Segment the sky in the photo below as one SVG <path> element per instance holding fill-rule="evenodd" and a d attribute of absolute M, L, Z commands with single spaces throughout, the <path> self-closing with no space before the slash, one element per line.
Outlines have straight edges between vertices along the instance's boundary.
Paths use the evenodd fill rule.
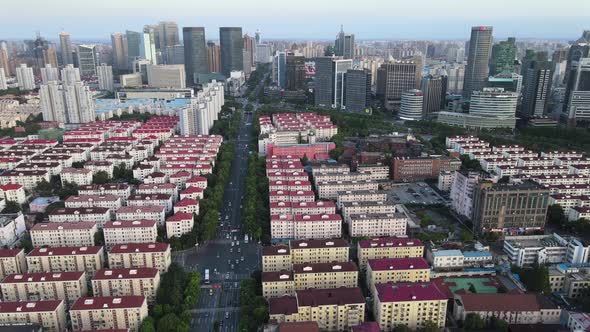
<path fill-rule="evenodd" d="M 494 36 L 498 38 L 513 36 L 520 38 L 561 39 L 570 40 L 578 38 L 584 29 L 590 29 L 590 0 L 369 0 L 133 0 L 1 0 L 0 39 L 13 39 L 32 38 L 38 30 L 47 39 L 55 39 L 62 29 L 71 33 L 73 40 L 103 39 L 108 40 L 112 32 L 130 30 L 141 30 L 144 24 L 152 24 L 162 20 L 176 21 L 181 26 L 204 26 L 208 39 L 218 39 L 218 27 L 223 26 L 240 26 L 252 35 L 259 28 L 264 38 L 278 39 L 332 40 L 343 24 L 346 32 L 354 33 L 357 40 L 368 39 L 429 39 L 433 40 L 468 39 L 471 25 L 494 25 Z"/>

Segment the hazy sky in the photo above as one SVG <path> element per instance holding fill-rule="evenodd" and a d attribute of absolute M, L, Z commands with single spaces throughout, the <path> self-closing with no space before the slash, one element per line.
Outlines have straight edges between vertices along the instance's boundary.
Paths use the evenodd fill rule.
<path fill-rule="evenodd" d="M 0 39 L 31 38 L 38 29 L 45 38 L 55 39 L 62 28 L 71 33 L 74 40 L 89 38 L 109 39 L 110 32 L 129 30 L 139 30 L 146 24 L 154 23 L 160 20 L 174 20 L 181 26 L 205 26 L 208 38 L 218 39 L 218 26 L 242 26 L 244 31 L 252 34 L 258 27 L 265 38 L 332 39 L 339 30 L 340 23 L 344 25 L 345 31 L 355 33 L 357 39 L 467 39 L 471 25 L 494 25 L 494 36 L 501 38 L 508 36 L 542 38 L 556 38 L 575 39 L 579 37 L 583 29 L 590 29 L 590 0 L 349 0 L 105 0 L 0 0 Z"/>

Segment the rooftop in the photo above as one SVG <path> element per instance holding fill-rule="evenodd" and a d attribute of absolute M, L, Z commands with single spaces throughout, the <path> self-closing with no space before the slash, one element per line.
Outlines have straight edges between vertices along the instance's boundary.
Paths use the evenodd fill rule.
<path fill-rule="evenodd" d="M 120 297 L 84 297 L 78 298 L 72 306 L 70 310 L 89 310 L 106 309 L 129 308 L 136 308 L 141 306 L 146 303 L 146 298 L 142 296 L 122 296 Z"/>
<path fill-rule="evenodd" d="M 409 246 L 414 247 L 423 246 L 423 243 L 418 239 L 407 238 L 387 237 L 380 238 L 375 238 L 367 240 L 362 240 L 358 242 L 358 246 L 362 248 L 377 247 L 407 247 Z"/>
<path fill-rule="evenodd" d="M 158 269 L 154 268 L 122 268 L 120 269 L 104 269 L 98 270 L 92 279 L 95 280 L 121 279 L 146 278 L 154 278 L 159 274 Z"/>
<path fill-rule="evenodd" d="M 311 289 L 295 291 L 299 306 L 310 306 L 317 307 L 315 306 L 334 305 L 359 304 L 365 304 L 365 299 L 360 288 L 356 287 L 352 288 L 348 288 L 340 287 L 341 288 L 329 289 Z"/>
<path fill-rule="evenodd" d="M 136 243 L 122 244 L 118 244 L 113 247 L 109 253 L 111 254 L 118 253 L 123 253 L 146 252 L 162 252 L 166 251 L 170 249 L 170 245 L 166 243 L 157 242 L 155 243 Z"/>
<path fill-rule="evenodd" d="M 399 302 L 422 301 L 447 300 L 447 298 L 438 288 L 435 283 L 429 282 L 423 283 L 389 283 L 377 284 L 375 285 L 377 294 L 381 302 Z"/>
<path fill-rule="evenodd" d="M 369 267 L 374 271 L 399 270 L 418 270 L 431 269 L 428 263 L 423 257 L 416 257 L 412 258 L 395 258 L 373 259 L 369 259 L 368 262 Z"/>

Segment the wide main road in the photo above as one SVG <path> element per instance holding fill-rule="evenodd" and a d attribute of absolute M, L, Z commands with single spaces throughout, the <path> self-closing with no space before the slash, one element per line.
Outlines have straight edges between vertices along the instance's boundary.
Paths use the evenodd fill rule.
<path fill-rule="evenodd" d="M 252 241 L 246 243 L 242 232 L 241 209 L 245 187 L 245 180 L 247 173 L 248 147 L 251 137 L 251 126 L 252 116 L 245 114 L 241 118 L 234 158 L 232 165 L 230 178 L 225 189 L 223 208 L 220 212 L 220 225 L 215 239 L 193 249 L 173 254 L 173 260 L 186 267 L 186 269 L 199 271 L 204 279 L 205 269 L 209 270 L 211 281 L 209 285 L 204 285 L 198 303 L 192 311 L 191 331 L 213 331 L 215 320 L 220 322 L 220 331 L 236 331 L 239 318 L 239 285 L 240 281 L 250 276 L 252 272 L 260 268 L 260 245 Z M 241 102 L 247 103 L 245 99 Z"/>

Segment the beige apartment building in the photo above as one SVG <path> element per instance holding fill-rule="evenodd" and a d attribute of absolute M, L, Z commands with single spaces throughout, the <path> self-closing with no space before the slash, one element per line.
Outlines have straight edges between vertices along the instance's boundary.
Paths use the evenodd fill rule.
<path fill-rule="evenodd" d="M 378 163 L 379 164 L 373 164 L 357 165 L 357 172 L 362 173 L 370 174 L 370 180 L 376 180 L 374 181 L 384 180 L 388 180 L 390 176 L 390 170 L 389 166 Z"/>
<path fill-rule="evenodd" d="M 94 246 L 94 236 L 98 230 L 96 223 L 92 222 L 63 223 L 57 222 L 50 222 L 48 223 L 39 223 L 34 225 L 29 231 L 31 238 L 33 247 L 69 247 Z"/>
<path fill-rule="evenodd" d="M 179 212 L 171 216 L 166 219 L 166 233 L 168 238 L 176 237 L 180 237 L 184 234 L 189 233 L 192 231 L 194 224 L 194 218 L 193 214 L 189 213 L 185 213 Z"/>
<path fill-rule="evenodd" d="M 71 223 L 84 221 L 96 223 L 98 228 L 102 228 L 105 222 L 109 221 L 111 218 L 111 214 L 109 208 L 95 207 L 93 208 L 61 208 L 51 211 L 48 216 L 50 222 L 62 222 L 60 223 L 69 222 Z"/>
<path fill-rule="evenodd" d="M 122 205 L 122 201 L 120 197 L 113 195 L 80 195 L 76 196 L 72 196 L 68 197 L 65 201 L 65 208 L 86 208 L 99 207 L 111 209 L 113 211 L 121 207 Z"/>
<path fill-rule="evenodd" d="M 104 233 L 105 245 L 107 248 L 111 248 L 116 244 L 139 243 L 151 243 L 156 242 L 157 236 L 157 222 L 154 220 L 145 220 L 128 220 L 110 221 L 106 223 L 103 228 Z"/>
<path fill-rule="evenodd" d="M 60 174 L 61 181 L 63 186 L 66 182 L 69 183 L 73 183 L 79 185 L 79 186 L 84 185 L 88 185 L 92 184 L 93 174 L 90 169 L 82 168 L 64 168 Z"/>
<path fill-rule="evenodd" d="M 164 225 L 165 220 L 166 208 L 162 205 L 149 205 L 147 206 L 124 206 L 116 210 L 116 219 L 119 220 L 141 220 L 139 219 L 156 220 L 160 225 Z"/>
<path fill-rule="evenodd" d="M 292 268 L 292 260 L 291 253 L 290 249 L 288 245 L 277 245 L 275 246 L 267 246 L 263 247 L 262 252 L 262 269 L 263 273 L 268 272 L 290 271 Z"/>
<path fill-rule="evenodd" d="M 18 248 L 14 249 L 0 249 L 0 280 L 6 276 L 12 274 L 18 274 L 23 273 L 27 271 L 26 261 L 24 249 Z"/>
<path fill-rule="evenodd" d="M 349 242 L 343 239 L 324 239 L 322 240 L 300 240 L 290 241 L 289 243 L 292 259 L 292 264 L 320 263 L 341 262 L 349 262 Z"/>
<path fill-rule="evenodd" d="M 23 188 L 27 190 L 31 190 L 35 188 L 39 182 L 44 180 L 48 182 L 50 181 L 50 175 L 48 171 L 39 170 L 35 171 L 24 171 L 10 170 L 0 174 L 0 184 L 4 185 L 11 184 L 17 184 L 23 186 Z"/>
<path fill-rule="evenodd" d="M 139 268 L 143 267 L 156 268 L 162 273 L 166 272 L 171 263 L 171 253 L 170 244 L 157 242 L 155 243 L 140 243 L 118 244 L 113 247 L 109 252 L 108 257 L 109 267 L 113 269 L 124 268 Z"/>
<path fill-rule="evenodd" d="M 85 186 L 80 186 L 78 191 L 78 195 L 114 195 L 121 198 L 124 205 L 126 204 L 128 198 L 131 194 L 131 188 L 128 184 L 120 183 L 115 183 L 113 184 L 93 184 Z"/>
<path fill-rule="evenodd" d="M 128 296 L 133 295 L 146 297 L 149 304 L 155 301 L 156 295 L 160 282 L 160 272 L 155 268 L 124 268 L 122 269 L 103 269 L 98 271 L 92 279 L 92 287 L 94 296 Z"/>
<path fill-rule="evenodd" d="M 90 246 L 86 247 L 66 247 L 44 248 L 34 248 L 26 257 L 26 261 L 29 273 L 38 272 L 60 272 L 85 271 L 87 279 L 92 277 L 97 270 L 101 269 L 104 265 L 104 254 L 103 247 L 99 246 Z"/>
<path fill-rule="evenodd" d="M 327 331 L 344 331 L 363 322 L 365 311 L 365 299 L 359 287 L 353 288 L 315 289 L 296 291 L 296 296 L 286 296 L 269 300 L 269 307 L 270 321 L 278 323 L 289 322 L 297 322 L 314 321 L 318 323 L 320 330 Z"/>
<path fill-rule="evenodd" d="M 350 214 L 347 222 L 350 236 L 353 237 L 367 237 L 390 236 L 405 236 L 407 225 L 409 218 L 404 212 L 398 210 L 396 213 L 379 213 L 357 214 Z"/>
<path fill-rule="evenodd" d="M 396 206 L 388 203 L 384 201 L 355 201 L 351 202 L 342 202 L 342 216 L 345 222 L 349 222 L 351 215 L 368 214 L 392 214 L 398 212 Z"/>
<path fill-rule="evenodd" d="M 329 289 L 343 287 L 350 288 L 358 286 L 358 269 L 355 263 L 351 261 L 349 262 L 315 263 L 293 264 L 294 280 L 295 290 L 316 289 Z"/>
<path fill-rule="evenodd" d="M 361 190 L 358 191 L 342 191 L 337 193 L 337 205 L 339 209 L 342 209 L 342 203 L 347 202 L 377 201 L 387 201 L 387 195 L 385 191 L 379 191 Z"/>
<path fill-rule="evenodd" d="M 395 330 L 397 326 L 404 325 L 412 329 L 416 329 L 422 327 L 426 322 L 431 321 L 440 328 L 445 327 L 447 306 L 448 298 L 438 288 L 435 283 L 403 283 L 399 284 L 387 283 L 375 285 L 374 308 L 375 319 L 382 331 L 386 332 Z"/>
<path fill-rule="evenodd" d="M 385 283 L 423 282 L 430 281 L 430 267 L 425 259 L 420 257 L 413 258 L 397 258 L 369 259 L 366 273 L 366 280 L 368 289 L 374 294 L 376 284 Z"/>
<path fill-rule="evenodd" d="M 71 305 L 76 300 L 81 297 L 86 296 L 88 292 L 85 272 L 42 272 L 40 273 L 13 274 L 4 278 L 0 284 L 0 289 L 2 293 L 2 299 L 5 301 L 28 301 L 51 300 L 61 300 L 65 301 L 66 305 Z"/>
<path fill-rule="evenodd" d="M 261 276 L 262 284 L 262 294 L 266 299 L 282 297 L 283 296 L 295 296 L 295 283 L 294 278 L 293 271 L 289 271 L 283 270 L 284 271 L 262 272 Z"/>
<path fill-rule="evenodd" d="M 67 326 L 64 300 L 43 300 L 41 301 L 31 301 L 3 302 L 0 306 L 0 326 L 31 324 L 36 324 L 42 327 L 43 331 L 52 332 L 62 332 L 66 330 Z"/>
<path fill-rule="evenodd" d="M 368 190 L 372 191 L 377 190 L 379 186 L 378 183 L 370 180 L 356 180 L 352 181 L 334 181 L 316 182 L 316 188 L 318 192 L 318 197 L 321 199 L 337 199 L 337 193 L 343 191 L 351 191 Z"/>
<path fill-rule="evenodd" d="M 357 245 L 357 254 L 360 269 L 365 270 L 369 259 L 394 258 L 424 257 L 424 246 L 419 239 L 389 237 L 385 237 L 359 241 Z"/>
<path fill-rule="evenodd" d="M 123 296 L 119 297 L 83 297 L 77 300 L 73 305 L 70 310 L 71 325 L 73 330 L 123 329 L 128 329 L 131 331 L 138 331 L 142 322 L 148 315 L 148 310 L 146 298 L 142 296 Z"/>

